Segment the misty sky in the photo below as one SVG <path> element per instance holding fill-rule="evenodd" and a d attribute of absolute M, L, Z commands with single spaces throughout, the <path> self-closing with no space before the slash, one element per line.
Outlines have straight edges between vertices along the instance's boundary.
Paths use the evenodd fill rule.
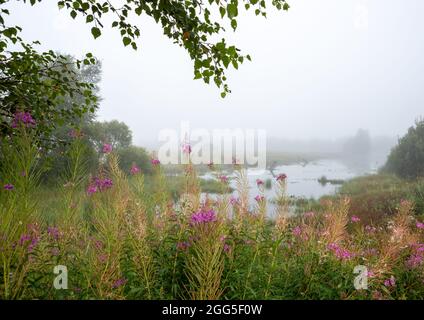
<path fill-rule="evenodd" d="M 18 2 L 8 6 L 12 12 L 5 22 L 22 26 L 24 40 L 41 40 L 43 49 L 53 49 L 79 57 L 90 51 L 103 62 L 103 75 L 100 87 L 103 99 L 99 112 L 99 120 L 117 119 L 128 124 L 133 132 L 135 145 L 148 145 L 156 139 L 161 128 L 179 128 L 180 120 L 188 120 L 193 128 L 266 128 L 268 136 L 292 139 L 333 138 L 354 134 L 358 128 L 368 129 L 372 135 L 402 135 L 423 112 L 424 54 L 423 20 L 424 0 L 393 1 L 389 0 L 290 0 L 291 9 L 287 12 L 269 10 L 268 19 L 256 17 L 253 12 L 242 10 L 236 34 L 228 28 L 227 39 L 252 56 L 254 61 L 245 63 L 235 72 L 229 72 L 229 85 L 233 92 L 225 99 L 220 98 L 220 91 L 213 85 L 206 85 L 200 80 L 193 81 L 192 63 L 185 51 L 163 35 L 160 27 L 148 16 L 140 16 L 141 35 L 138 52 L 123 46 L 116 29 L 105 29 L 101 38 L 94 40 L 90 33 L 90 28 L 81 18 L 73 21 L 66 10 L 59 11 L 56 6 L 57 1 L 46 0 L 34 7 Z"/>

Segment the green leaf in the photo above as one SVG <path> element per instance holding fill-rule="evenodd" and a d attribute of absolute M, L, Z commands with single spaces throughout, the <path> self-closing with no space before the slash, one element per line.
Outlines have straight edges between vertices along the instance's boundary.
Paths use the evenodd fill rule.
<path fill-rule="evenodd" d="M 237 21 L 234 19 L 232 19 L 231 22 L 231 26 L 233 29 L 235 31 L 237 27 Z"/>
<path fill-rule="evenodd" d="M 129 37 L 125 37 L 122 39 L 124 46 L 130 45 L 129 44 L 131 43 L 131 39 Z"/>
<path fill-rule="evenodd" d="M 238 14 L 238 10 L 236 5 L 232 3 L 231 3 L 227 5 L 227 12 L 228 18 L 232 19 L 233 18 L 237 16 Z"/>
<path fill-rule="evenodd" d="M 89 23 L 93 21 L 94 19 L 93 15 L 87 15 L 86 19 L 86 23 Z"/>
<path fill-rule="evenodd" d="M 101 33 L 100 29 L 96 27 L 92 27 L 91 30 L 91 32 L 93 36 L 95 39 L 99 37 L 101 34 Z"/>
<path fill-rule="evenodd" d="M 223 7 L 220 7 L 219 9 L 221 16 L 222 19 L 225 15 L 226 11 L 227 10 Z"/>

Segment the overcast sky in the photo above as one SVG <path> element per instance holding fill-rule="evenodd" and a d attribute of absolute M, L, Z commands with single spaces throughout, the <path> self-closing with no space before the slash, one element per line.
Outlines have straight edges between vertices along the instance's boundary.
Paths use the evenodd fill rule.
<path fill-rule="evenodd" d="M 117 31 L 108 28 L 97 41 L 92 38 L 89 26 L 79 19 L 73 21 L 66 10 L 59 11 L 56 6 L 57 1 L 46 0 L 34 7 L 20 3 L 8 5 L 12 12 L 7 22 L 22 26 L 25 40 L 41 40 L 43 49 L 53 49 L 79 57 L 90 51 L 103 62 L 101 89 L 102 102 L 99 112 L 100 120 L 118 119 L 128 124 L 133 131 L 135 144 L 147 145 L 156 140 L 161 128 L 178 128 L 182 120 L 190 121 L 192 128 L 251 128 L 266 129 L 268 136 L 292 139 L 333 138 L 354 134 L 358 128 L 368 129 L 372 135 L 402 135 L 424 111 L 424 53 L 423 20 L 424 0 L 397 1 L 391 0 L 290 0 L 291 9 L 287 12 L 269 11 L 268 20 L 242 10 L 236 33 L 228 31 L 227 38 L 245 52 L 251 54 L 253 61 L 242 65 L 237 72 L 229 72 L 229 84 L 233 92 L 225 99 L 220 98 L 220 91 L 212 85 L 206 85 L 200 80 L 193 81 L 192 63 L 183 48 L 174 46 L 150 17 L 140 16 L 141 35 L 138 52 L 123 46 Z"/>

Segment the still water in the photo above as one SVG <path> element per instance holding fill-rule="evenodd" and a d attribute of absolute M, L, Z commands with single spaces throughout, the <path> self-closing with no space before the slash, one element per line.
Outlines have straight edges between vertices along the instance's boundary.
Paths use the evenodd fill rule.
<path fill-rule="evenodd" d="M 282 173 L 287 175 L 287 196 L 307 198 L 313 198 L 317 199 L 324 195 L 334 194 L 340 186 L 328 183 L 324 185 L 317 180 L 323 176 L 329 179 L 347 180 L 357 176 L 376 172 L 377 163 L 373 166 L 369 166 L 358 169 L 358 166 L 351 166 L 339 160 L 331 159 L 322 159 L 303 164 L 295 164 L 278 166 L 273 170 L 275 175 Z M 265 195 L 267 199 L 271 199 L 275 198 L 274 184 L 276 183 L 272 173 L 268 170 L 248 169 L 247 173 L 250 189 L 250 203 L 254 206 L 254 198 L 259 192 L 256 182 L 257 178 L 265 181 L 269 179 L 272 183 L 272 188 L 265 190 Z M 228 174 L 231 187 L 235 188 L 234 174 Z M 208 179 L 214 179 L 214 175 L 210 174 L 205 174 L 199 178 Z M 272 211 L 273 205 L 269 202 L 268 209 Z M 237 192 L 234 190 L 234 196 L 237 196 Z"/>

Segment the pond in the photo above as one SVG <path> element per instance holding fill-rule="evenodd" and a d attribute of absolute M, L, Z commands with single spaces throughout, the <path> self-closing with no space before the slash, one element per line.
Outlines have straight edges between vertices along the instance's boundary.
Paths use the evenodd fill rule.
<path fill-rule="evenodd" d="M 282 173 L 287 175 L 287 196 L 307 198 L 313 198 L 317 199 L 324 195 L 334 194 L 341 185 L 328 183 L 324 184 L 320 183 L 318 179 L 324 176 L 328 179 L 347 180 L 360 175 L 375 173 L 376 167 L 369 166 L 365 167 L 360 170 L 356 167 L 348 165 L 337 159 L 322 159 L 303 164 L 298 163 L 296 164 L 277 166 L 273 171 L 275 175 Z M 260 179 L 264 181 L 271 180 L 272 186 L 270 189 L 265 189 L 265 197 L 269 200 L 275 198 L 275 193 L 274 189 L 275 179 L 271 172 L 268 170 L 248 169 L 247 173 L 250 189 L 250 204 L 254 205 L 255 202 L 254 197 L 260 193 L 256 184 L 256 180 Z M 214 179 L 214 175 L 209 173 L 199 177 L 205 179 Z M 273 212 L 273 204 L 268 200 L 268 212 Z M 230 183 L 231 187 L 235 188 L 235 183 L 234 179 L 230 179 Z M 228 178 L 234 178 L 235 174 L 228 174 Z M 233 191 L 234 196 L 237 196 L 237 192 Z"/>

